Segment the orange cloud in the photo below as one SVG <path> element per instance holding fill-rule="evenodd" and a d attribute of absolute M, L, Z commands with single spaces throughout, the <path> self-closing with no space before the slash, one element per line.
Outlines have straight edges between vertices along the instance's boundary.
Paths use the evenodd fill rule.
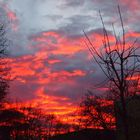
<path fill-rule="evenodd" d="M 12 69 L 11 72 L 13 77 L 17 77 L 16 82 L 12 85 L 14 89 L 18 89 L 18 95 L 23 94 L 23 96 L 28 96 L 29 92 L 33 96 L 32 99 L 26 99 L 23 103 L 23 105 L 27 105 L 31 104 L 36 107 L 40 107 L 46 110 L 51 113 L 54 113 L 61 116 L 66 116 L 76 110 L 76 106 L 68 95 L 64 96 L 65 92 L 67 94 L 68 90 L 66 86 L 70 86 L 71 89 L 79 84 L 79 81 L 76 81 L 77 78 L 86 77 L 87 73 L 86 70 L 80 69 L 77 62 L 72 69 L 67 68 L 64 63 L 65 59 L 65 54 L 71 61 L 66 65 L 70 66 L 70 62 L 77 60 L 73 60 L 73 56 L 78 54 L 80 52 L 89 52 L 84 43 L 85 39 L 84 36 L 77 38 L 73 39 L 69 39 L 66 37 L 56 32 L 44 32 L 31 38 L 33 42 L 34 40 L 35 45 L 32 49 L 37 47 L 37 51 L 33 54 L 16 57 L 11 59 L 10 61 Z M 95 33 L 91 33 L 89 36 L 98 51 L 102 45 L 103 35 Z M 22 89 L 25 85 L 28 86 L 29 90 L 26 95 L 22 93 Z M 109 35 L 110 43 L 113 44 L 116 41 L 112 35 Z M 56 92 L 63 92 L 63 96 L 58 96 Z M 85 60 L 89 58 L 89 53 L 85 55 Z M 104 91 L 108 89 L 104 87 L 99 90 Z M 87 64 L 85 62 L 80 62 L 83 63 L 83 69 Z M 32 88 L 35 88 L 32 94 Z M 135 36 L 132 33 L 131 36 Z M 81 87 L 83 85 L 80 85 L 80 89 Z M 64 121 L 66 119 L 63 117 Z M 140 34 L 136 34 L 136 36 Z M 112 45 L 112 49 L 114 46 Z M 79 88 L 78 90 L 77 92 L 79 92 Z M 59 90 L 62 89 L 63 91 Z"/>
<path fill-rule="evenodd" d="M 59 34 L 58 32 L 54 32 L 50 31 L 51 32 L 43 32 L 37 35 L 38 36 L 33 36 L 32 39 L 33 42 L 36 42 L 36 45 L 31 48 L 36 48 L 36 47 L 40 49 L 40 50 L 47 51 L 49 47 L 50 51 L 51 49 L 50 53 L 56 55 L 69 55 L 74 54 L 78 52 L 83 50 L 85 48 L 81 46 L 83 46 L 83 42 L 79 40 L 81 39 L 80 38 L 77 40 L 72 40 L 67 38 L 63 35 Z"/>
<path fill-rule="evenodd" d="M 60 77 L 63 79 L 67 78 L 68 77 L 81 76 L 85 76 L 86 73 L 80 70 L 75 70 L 72 72 L 65 71 L 55 72 L 51 74 L 51 78 L 55 78 Z"/>
<path fill-rule="evenodd" d="M 22 57 L 18 59 L 13 59 L 12 63 L 11 64 L 11 73 L 13 77 L 15 77 L 22 76 L 20 77 L 25 76 L 31 76 L 35 74 L 35 71 L 31 69 L 30 64 L 31 66 L 32 62 L 31 63 L 29 58 L 28 60 L 28 55 L 26 59 L 26 57 Z"/>
<path fill-rule="evenodd" d="M 63 61 L 55 59 L 52 59 L 47 61 L 49 62 L 47 63 L 51 64 L 55 64 Z"/>
<path fill-rule="evenodd" d="M 138 32 L 134 32 L 130 31 L 130 32 L 126 34 L 126 38 L 132 37 L 137 38 L 139 38 L 140 37 L 140 33 Z"/>
<path fill-rule="evenodd" d="M 48 95 L 46 94 L 44 90 L 45 90 L 44 87 L 42 87 L 38 89 L 35 94 L 36 94 L 36 98 L 34 99 L 29 100 L 27 101 L 11 103 L 12 104 L 6 104 L 6 107 L 9 108 L 16 108 L 27 107 L 31 106 L 32 107 L 36 107 L 42 109 L 45 113 L 49 114 L 53 114 L 57 115 L 58 118 L 60 118 L 60 120 L 64 121 L 69 118 L 69 114 L 74 112 L 75 110 L 76 112 L 77 106 L 72 103 L 71 103 L 70 99 L 66 97 L 52 96 L 48 94 Z"/>
<path fill-rule="evenodd" d="M 133 81 L 137 80 L 136 81 L 140 79 L 140 75 L 134 75 L 136 76 L 128 77 L 127 80 L 135 80 Z"/>

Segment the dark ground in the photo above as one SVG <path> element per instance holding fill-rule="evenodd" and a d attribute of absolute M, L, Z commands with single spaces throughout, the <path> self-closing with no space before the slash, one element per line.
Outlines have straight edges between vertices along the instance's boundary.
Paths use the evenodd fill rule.
<path fill-rule="evenodd" d="M 82 130 L 77 132 L 73 132 L 65 134 L 62 134 L 51 138 L 50 140 L 116 140 L 115 131 L 111 130 L 105 131 L 105 130 L 85 129 L 87 130 Z"/>

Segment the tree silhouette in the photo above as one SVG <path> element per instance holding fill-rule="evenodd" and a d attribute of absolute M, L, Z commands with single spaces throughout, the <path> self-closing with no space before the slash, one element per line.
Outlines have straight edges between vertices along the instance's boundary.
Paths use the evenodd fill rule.
<path fill-rule="evenodd" d="M 64 133 L 69 133 L 71 128 L 72 128 L 72 125 L 64 123 L 63 123 L 60 121 L 56 121 L 56 123 L 54 127 L 55 129 L 54 128 L 55 132 L 55 136 L 56 135 Z"/>
<path fill-rule="evenodd" d="M 8 94 L 9 85 L 10 77 L 10 69 L 8 65 L 7 57 L 8 51 L 7 49 L 9 45 L 8 40 L 6 36 L 5 26 L 2 24 L 0 24 L 0 122 L 1 124 L 6 123 L 5 119 L 8 117 L 12 117 L 8 115 L 12 115 L 13 112 L 11 110 L 10 114 L 6 111 L 9 111 L 4 108 L 4 99 L 5 99 L 7 94 Z M 9 131 L 10 133 L 10 127 L 8 126 L 6 126 L 2 128 L 2 125 L 0 125 L 0 129 L 4 130 L 4 128 L 6 129 L 7 133 L 7 135 L 5 135 L 5 137 L 7 136 L 5 139 L 8 139 L 8 135 Z M 2 135 L 4 134 L 0 134 L 0 138 Z"/>
<path fill-rule="evenodd" d="M 126 105 L 126 98 L 133 95 L 138 93 L 139 91 L 139 87 L 140 67 L 140 59 L 139 51 L 139 47 L 137 44 L 137 38 L 132 44 L 128 44 L 124 27 L 124 25 L 119 5 L 118 10 L 121 23 L 122 31 L 122 36 L 117 36 L 114 26 L 113 24 L 112 27 L 115 41 L 113 45 L 109 37 L 109 34 L 105 26 L 101 13 L 100 14 L 101 20 L 103 27 L 103 35 L 104 35 L 102 51 L 98 51 L 95 46 L 90 39 L 86 33 L 84 32 L 88 43 L 86 43 L 88 48 L 91 53 L 93 58 L 97 63 L 107 78 L 108 82 L 108 87 L 110 88 L 110 92 L 113 97 L 115 101 L 118 100 L 120 101 L 121 105 L 120 109 L 123 122 L 123 123 L 125 138 L 127 140 L 129 139 L 128 134 L 128 117 Z"/>
<path fill-rule="evenodd" d="M 29 106 L 27 107 L 22 107 L 20 108 L 21 112 L 23 112 L 24 115 L 25 113 L 23 120 L 23 122 L 21 126 L 21 130 L 25 133 L 22 136 L 22 138 L 29 139 L 41 139 L 42 135 L 43 128 L 42 127 L 43 124 L 41 123 L 43 123 L 42 118 L 44 117 L 42 112 L 43 111 L 39 109 L 34 107 Z"/>
<path fill-rule="evenodd" d="M 106 130 L 108 129 L 112 129 L 113 128 L 115 124 L 114 115 L 113 106 L 112 102 L 108 100 L 105 98 L 99 96 L 95 96 L 92 92 L 89 91 L 84 97 L 80 104 L 80 108 L 79 115 L 81 116 L 81 120 L 80 120 L 83 126 L 84 124 L 85 128 L 87 128 L 92 126 L 93 127 L 102 128 Z"/>
<path fill-rule="evenodd" d="M 8 92 L 9 84 L 9 79 L 10 81 L 9 77 L 10 75 L 9 71 L 10 73 L 10 67 L 9 69 L 8 63 L 6 59 L 8 53 L 7 52 L 7 48 L 9 45 L 8 41 L 6 37 L 6 34 L 4 25 L 0 24 L 0 101 L 2 101 L 6 96 Z"/>
<path fill-rule="evenodd" d="M 24 117 L 24 114 L 16 109 L 10 108 L 12 109 L 4 109 L 0 111 L 0 129 L 2 133 L 0 133 L 0 135 L 2 138 L 3 139 L 7 139 L 7 140 L 12 138 L 16 138 L 19 134 L 19 131 L 23 128 L 21 127 L 22 125 L 22 121 Z"/>

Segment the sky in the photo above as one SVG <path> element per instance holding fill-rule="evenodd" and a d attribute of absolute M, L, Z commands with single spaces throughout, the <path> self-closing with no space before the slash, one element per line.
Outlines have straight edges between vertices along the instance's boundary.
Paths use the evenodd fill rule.
<path fill-rule="evenodd" d="M 113 23 L 118 34 L 121 34 L 121 29 L 118 12 L 117 11 L 117 5 L 119 4 L 121 9 L 124 25 L 128 39 L 131 40 L 140 36 L 140 28 L 139 24 L 140 14 L 140 0 L 132 0 L 134 1 L 126 0 L 0 0 L 0 22 L 5 24 L 6 28 L 6 35 L 10 43 L 9 52 L 10 58 L 11 74 L 15 79 L 10 84 L 10 93 L 9 95 L 11 99 L 28 104 L 32 104 L 57 114 L 66 114 L 72 112 L 87 90 L 93 90 L 97 84 L 103 81 L 105 77 L 95 62 L 93 62 L 90 54 L 85 45 L 85 38 L 83 30 L 87 33 L 98 49 L 102 44 L 102 26 L 98 11 L 100 10 L 110 37 L 112 37 L 112 31 L 111 24 Z M 93 91 L 97 94 L 105 91 L 107 87 L 102 87 Z"/>

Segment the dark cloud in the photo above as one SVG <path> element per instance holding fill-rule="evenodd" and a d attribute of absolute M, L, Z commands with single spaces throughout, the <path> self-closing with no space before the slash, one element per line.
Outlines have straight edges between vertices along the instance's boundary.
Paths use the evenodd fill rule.
<path fill-rule="evenodd" d="M 74 16 L 73 16 L 70 18 L 68 18 L 69 24 L 68 22 L 65 26 L 61 26 L 58 30 L 63 33 L 67 36 L 72 37 L 80 36 L 83 35 L 83 30 L 87 30 L 92 26 L 90 26 L 93 21 L 92 22 L 92 17 L 87 15 L 88 16 L 76 15 Z"/>
<path fill-rule="evenodd" d="M 65 2 L 60 6 L 68 8 L 69 7 L 76 7 L 74 8 L 84 5 L 85 1 L 86 0 L 62 0 Z"/>
<path fill-rule="evenodd" d="M 60 70 L 72 71 L 76 69 L 84 70 L 88 70 L 89 68 L 89 66 L 87 65 L 84 66 L 85 62 L 87 64 L 89 64 L 89 60 L 87 60 L 87 54 L 88 56 L 87 52 L 78 52 L 74 54 L 70 56 L 71 55 L 62 55 L 54 56 L 53 58 L 59 59 L 61 62 L 59 63 L 57 63 L 51 66 L 52 70 L 55 71 L 62 71 Z"/>
<path fill-rule="evenodd" d="M 121 12 L 125 26 L 131 28 L 131 30 L 135 30 L 139 29 L 139 22 L 140 14 L 139 16 L 140 9 L 139 4 L 140 6 L 140 1 L 138 0 L 131 1 L 127 0 L 122 0 L 124 1 L 118 0 L 105 0 L 107 1 L 101 0 L 90 0 L 82 1 L 82 3 L 80 0 L 76 1 L 68 1 L 68 0 L 66 1 L 67 5 L 66 4 L 67 8 L 72 7 L 70 8 L 74 7 L 74 5 L 80 4 L 80 1 L 81 3 L 81 8 L 82 6 L 81 15 L 85 13 L 90 14 L 88 13 L 94 14 L 95 11 L 99 12 L 98 11 L 100 10 L 103 17 L 104 21 L 107 25 L 111 25 L 111 23 L 115 23 L 118 29 L 120 26 L 120 22 L 118 10 L 118 5 L 120 6 Z M 90 23 L 88 22 L 90 21 L 85 19 L 86 23 Z M 96 18 L 96 20 L 101 20 L 98 18 Z M 99 17 L 99 13 L 97 16 Z M 82 5 L 83 4 L 84 2 L 84 5 Z M 97 27 L 97 24 L 96 25 Z M 126 29 L 127 31 L 127 28 Z"/>
<path fill-rule="evenodd" d="M 9 97 L 13 99 L 16 99 L 20 101 L 24 101 L 31 100 L 37 97 L 36 96 L 35 94 L 34 94 L 39 87 L 39 86 L 35 84 L 30 84 L 32 83 L 28 84 L 25 84 L 15 80 L 15 81 L 12 82 L 10 86 L 10 92 Z"/>
<path fill-rule="evenodd" d="M 58 14 L 53 15 L 49 14 L 51 15 L 45 15 L 44 18 L 48 18 L 54 22 L 56 22 L 62 19 L 64 17 L 61 15 L 56 15 Z"/>

